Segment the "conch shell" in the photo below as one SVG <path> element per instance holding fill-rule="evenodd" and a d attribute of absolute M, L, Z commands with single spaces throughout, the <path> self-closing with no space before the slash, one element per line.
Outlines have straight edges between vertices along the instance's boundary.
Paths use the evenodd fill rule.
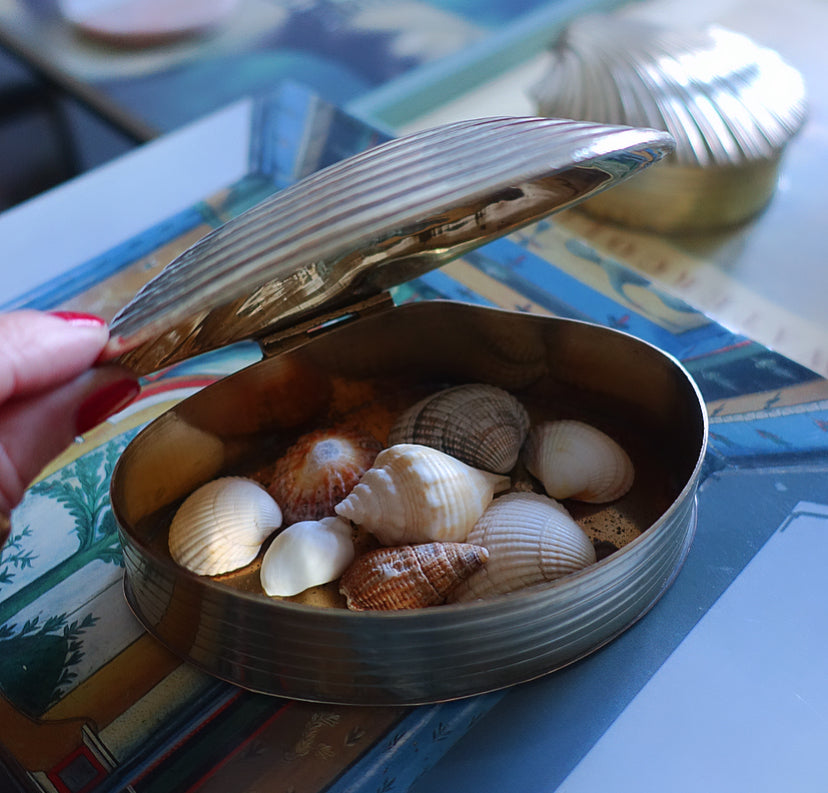
<path fill-rule="evenodd" d="M 268 490 L 280 505 L 286 524 L 334 516 L 334 506 L 347 496 L 374 460 L 382 446 L 370 433 L 349 429 L 318 430 L 301 436 L 276 463 Z"/>
<path fill-rule="evenodd" d="M 441 604 L 456 586 L 484 565 L 488 557 L 487 549 L 464 543 L 433 543 L 380 548 L 361 555 L 344 573 L 340 581 L 340 591 L 346 598 L 348 608 L 359 611 L 368 610 L 389 610 L 419 608 Z"/>
<path fill-rule="evenodd" d="M 634 467 L 626 451 L 614 440 L 600 430 L 584 422 L 573 420 L 547 421 L 531 429 L 524 444 L 523 457 L 527 469 L 542 483 L 547 494 L 556 500 L 570 498 L 589 503 L 606 503 L 620 498 L 631 488 L 634 478 Z"/>
<path fill-rule="evenodd" d="M 509 486 L 510 478 L 474 468 L 438 450 L 416 444 L 397 444 L 381 451 L 375 461 L 346 499 L 334 508 L 339 516 L 350 520 L 374 535 L 384 546 L 435 541 L 462 542 L 493 497 L 494 493 Z"/>
<path fill-rule="evenodd" d="M 290 525 L 276 536 L 264 555 L 260 571 L 260 580 L 265 593 L 271 596 L 293 596 L 311 587 L 327 583 L 338 578 L 354 559 L 355 553 L 351 527 L 344 521 L 335 517 L 329 517 L 316 521 L 303 521 Z"/>
<path fill-rule="evenodd" d="M 455 589 L 449 598 L 453 602 L 462 602 L 511 592 L 524 587 L 550 581 L 588 566 L 596 561 L 596 554 L 589 538 L 572 518 L 564 507 L 548 497 L 532 492 L 507 493 L 495 499 L 468 535 L 467 542 L 484 547 L 490 552 L 487 564 Z"/>
<path fill-rule="evenodd" d="M 508 473 L 514 466 L 529 428 L 529 416 L 522 404 L 510 393 L 496 386 L 474 383 L 445 389 L 418 402 L 399 416 L 389 434 L 388 443 L 416 443 L 438 449 L 474 467 L 497 473 Z"/>
<path fill-rule="evenodd" d="M 283 523 L 280 507 L 259 483 L 242 477 L 221 477 L 199 487 L 181 504 L 170 525 L 168 543 L 171 556 L 177 563 L 199 575 L 216 575 L 238 569 L 248 564 L 255 558 L 264 542 Z"/>

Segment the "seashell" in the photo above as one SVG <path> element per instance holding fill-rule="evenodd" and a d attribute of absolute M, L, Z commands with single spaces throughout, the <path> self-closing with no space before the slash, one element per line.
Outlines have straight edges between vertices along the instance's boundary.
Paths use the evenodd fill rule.
<path fill-rule="evenodd" d="M 382 445 L 371 434 L 355 429 L 322 429 L 301 436 L 276 463 L 268 490 L 281 506 L 286 524 L 334 516 L 334 506 L 347 496 L 373 462 Z"/>
<path fill-rule="evenodd" d="M 551 581 L 590 565 L 597 560 L 592 543 L 565 508 L 552 499 L 537 493 L 520 492 L 506 494 L 495 499 L 470 532 L 466 542 L 486 548 L 490 555 L 485 566 L 458 586 L 449 598 L 453 602 L 461 602 L 511 592 L 524 587 Z"/>
<path fill-rule="evenodd" d="M 620 498 L 631 488 L 634 478 L 634 467 L 628 455 L 620 445 L 602 431 L 586 423 L 574 420 L 547 421 L 531 429 L 524 445 L 524 461 L 528 470 L 541 481 L 547 494 L 556 499 L 570 498 L 589 503 L 606 503 Z"/>
<path fill-rule="evenodd" d="M 171 556 L 177 563 L 199 575 L 216 575 L 238 569 L 248 564 L 255 558 L 264 542 L 283 523 L 280 507 L 259 483 L 242 477 L 223 477 L 204 484 L 184 500 L 171 522 L 168 541 Z"/>
<path fill-rule="evenodd" d="M 659 167 L 603 196 L 585 201 L 582 207 L 596 215 L 662 231 L 687 231 L 729 225 L 756 213 L 769 199 L 776 186 L 779 161 L 785 147 L 803 125 L 807 115 L 806 87 L 802 75 L 776 53 L 743 35 L 715 25 L 677 28 L 625 14 L 595 14 L 579 16 L 563 33 L 552 50 L 547 72 L 531 91 L 541 115 L 665 130 L 675 138 L 676 149 Z"/>
<path fill-rule="evenodd" d="M 260 580 L 265 593 L 271 596 L 293 596 L 311 587 L 327 583 L 338 578 L 353 560 L 355 555 L 351 526 L 337 517 L 327 517 L 320 520 L 303 521 L 290 525 L 277 535 L 263 556 L 260 572 Z"/>
<path fill-rule="evenodd" d="M 409 609 L 442 604 L 454 588 L 484 565 L 489 555 L 485 548 L 465 543 L 432 543 L 380 548 L 360 556 L 341 577 L 340 592 L 346 597 L 348 608 L 359 611 Z"/>
<path fill-rule="evenodd" d="M 225 463 L 224 441 L 215 434 L 190 424 L 179 414 L 169 411 L 157 418 L 159 432 L 153 446 L 153 454 L 137 455 L 132 459 L 130 470 L 130 487 L 135 496 L 135 502 L 148 514 L 184 497 L 200 485 L 217 477 Z M 175 477 L 168 476 L 171 469 L 177 473 Z"/>
<path fill-rule="evenodd" d="M 421 400 L 399 416 L 389 434 L 388 444 L 411 443 L 426 445 L 444 452 L 474 467 L 497 473 L 507 473 L 514 467 L 529 427 L 529 416 L 522 404 L 508 392 L 498 387 L 485 384 L 468 384 L 445 389 Z"/>
<path fill-rule="evenodd" d="M 496 492 L 510 486 L 508 477 L 476 469 L 438 450 L 416 444 L 397 444 L 381 451 L 375 461 L 346 499 L 335 507 L 336 514 L 352 521 L 376 536 L 382 544 L 391 545 L 436 541 L 451 542 L 463 541 Z"/>
<path fill-rule="evenodd" d="M 537 325 L 520 321 L 526 317 L 516 315 L 493 325 L 482 314 L 479 318 L 471 320 L 464 338 L 458 338 L 458 330 L 454 329 L 451 342 L 463 352 L 455 358 L 460 364 L 456 372 L 459 376 L 463 370 L 470 372 L 469 379 L 479 377 L 479 372 L 485 372 L 489 383 L 495 383 L 505 389 L 518 389 L 532 385 L 549 372 L 549 366 L 547 341 Z"/>

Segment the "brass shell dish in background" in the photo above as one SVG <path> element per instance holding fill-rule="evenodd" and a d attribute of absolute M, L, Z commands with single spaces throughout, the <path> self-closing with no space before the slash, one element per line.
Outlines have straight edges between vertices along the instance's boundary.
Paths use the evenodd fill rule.
<path fill-rule="evenodd" d="M 589 15 L 576 20 L 554 45 L 547 73 L 530 91 L 541 115 L 635 126 L 642 125 L 671 132 L 677 143 L 674 153 L 638 179 L 581 205 L 593 215 L 628 225 L 664 232 L 686 232 L 729 226 L 746 220 L 767 205 L 775 189 L 782 150 L 804 123 L 806 115 L 806 91 L 802 76 L 776 53 L 743 35 L 714 25 L 700 30 L 672 30 L 640 19 L 618 15 Z"/>

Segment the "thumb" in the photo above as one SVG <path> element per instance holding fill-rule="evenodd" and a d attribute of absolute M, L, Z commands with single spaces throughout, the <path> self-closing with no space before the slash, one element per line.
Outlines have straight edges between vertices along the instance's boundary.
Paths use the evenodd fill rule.
<path fill-rule="evenodd" d="M 75 437 L 89 430 L 126 405 L 138 394 L 139 386 L 134 377 L 126 370 L 116 366 L 106 366 L 90 370 L 53 389 L 28 398 L 14 398 L 0 407 L 0 514 L 8 514 L 20 501 L 26 488 L 48 462 L 70 445 Z"/>
<path fill-rule="evenodd" d="M 59 312 L 50 314 L 31 310 L 20 310 L 0 315 L 0 404 L 8 400 L 47 391 L 73 379 L 93 365 L 108 339 L 108 330 L 103 320 L 90 315 Z"/>

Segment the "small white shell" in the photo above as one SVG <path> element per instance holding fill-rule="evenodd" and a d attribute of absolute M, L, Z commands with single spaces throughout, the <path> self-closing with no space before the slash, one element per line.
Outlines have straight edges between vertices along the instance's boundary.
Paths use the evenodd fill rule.
<path fill-rule="evenodd" d="M 282 517 L 280 507 L 259 483 L 242 477 L 223 477 L 206 483 L 195 491 L 182 503 L 171 522 L 168 543 L 172 558 L 179 564 L 199 575 L 216 575 L 244 567 L 255 558 L 265 540 L 281 525 Z"/>
<path fill-rule="evenodd" d="M 511 592 L 524 587 L 551 581 L 592 564 L 596 561 L 595 551 L 590 540 L 562 505 L 543 495 L 529 492 L 516 492 L 503 495 L 494 500 L 468 535 L 467 542 L 487 549 L 490 557 L 484 566 L 456 588 L 448 598 L 453 602 L 461 602 Z"/>
<path fill-rule="evenodd" d="M 523 453 L 527 469 L 542 483 L 547 494 L 556 500 L 570 498 L 589 503 L 606 503 L 620 498 L 631 488 L 634 478 L 634 467 L 628 455 L 620 445 L 602 431 L 586 423 L 574 420 L 545 421 L 531 429 L 525 443 Z"/>
<path fill-rule="evenodd" d="M 311 587 L 327 583 L 338 578 L 354 559 L 355 552 L 350 525 L 338 518 L 328 517 L 320 520 L 303 521 L 291 525 L 276 536 L 264 555 L 260 572 L 260 578 L 263 589 L 270 596 L 293 596 Z"/>
<path fill-rule="evenodd" d="M 509 478 L 474 468 L 438 450 L 416 444 L 397 444 L 381 451 L 375 461 L 346 499 L 335 507 L 337 514 L 354 522 L 373 534 L 385 545 L 436 541 L 461 543 L 493 497 L 494 493 L 509 486 Z"/>

